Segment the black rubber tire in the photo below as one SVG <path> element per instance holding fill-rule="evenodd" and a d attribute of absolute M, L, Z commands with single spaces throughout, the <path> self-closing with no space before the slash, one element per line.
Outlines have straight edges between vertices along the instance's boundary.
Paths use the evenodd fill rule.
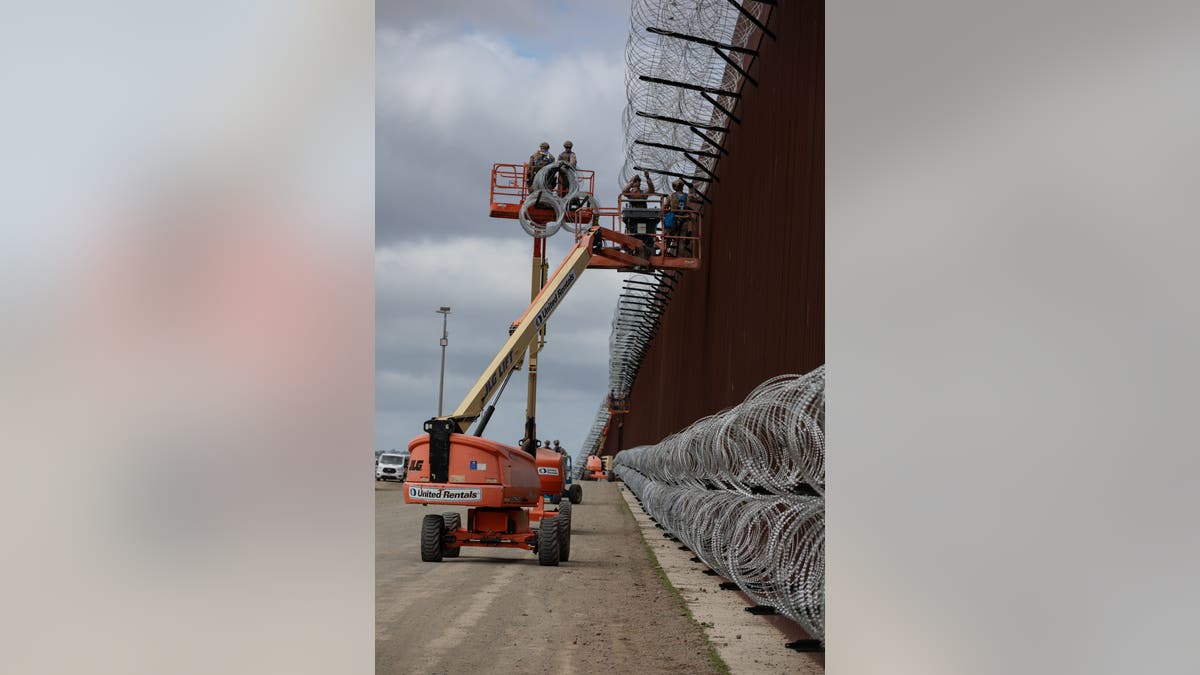
<path fill-rule="evenodd" d="M 583 495 L 582 490 L 582 486 L 578 484 L 572 484 L 568 490 L 568 499 L 571 504 L 581 504 Z"/>
<path fill-rule="evenodd" d="M 542 566 L 558 566 L 560 558 L 558 523 L 555 517 L 542 519 L 537 539 L 538 547 L 538 563 Z"/>
<path fill-rule="evenodd" d="M 562 496 L 560 495 L 552 495 L 549 500 L 551 504 L 559 504 L 561 500 Z"/>
<path fill-rule="evenodd" d="M 558 530 L 560 559 L 563 563 L 569 561 L 570 553 L 570 541 L 571 533 L 565 522 L 559 522 L 557 528 Z"/>
<path fill-rule="evenodd" d="M 570 530 L 572 515 L 572 506 L 569 500 L 566 500 L 559 504 L 559 508 L 557 512 L 557 517 L 560 521 L 564 521 Z"/>
<path fill-rule="evenodd" d="M 455 512 L 442 513 L 443 520 L 445 524 L 445 531 L 448 533 L 453 530 L 458 529 L 461 525 L 461 515 Z M 461 547 L 457 546 L 443 546 L 443 556 L 446 558 L 458 558 L 461 552 Z"/>
<path fill-rule="evenodd" d="M 445 531 L 445 523 L 441 514 L 428 514 L 423 517 L 421 533 L 421 561 L 426 562 L 441 562 L 443 558 Z"/>
<path fill-rule="evenodd" d="M 563 515 L 558 516 L 553 519 L 557 521 L 557 526 L 559 541 L 559 552 L 561 561 L 565 562 L 569 561 L 570 551 L 571 525 L 570 519 L 569 502 L 563 504 L 568 507 L 568 511 Z"/>

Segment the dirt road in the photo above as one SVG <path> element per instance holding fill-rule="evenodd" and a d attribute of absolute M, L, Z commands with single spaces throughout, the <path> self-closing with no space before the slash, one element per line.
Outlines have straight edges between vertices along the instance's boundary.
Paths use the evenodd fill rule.
<path fill-rule="evenodd" d="M 535 671 L 565 673 L 713 673 L 708 644 L 698 626 L 687 615 L 676 596 L 666 589 L 649 559 L 637 527 L 613 484 L 584 482 L 584 502 L 574 507 L 571 560 L 556 567 L 539 567 L 534 555 L 524 550 L 465 548 L 460 557 L 434 564 L 419 561 L 419 523 L 426 513 L 459 510 L 465 522 L 465 510 L 404 504 L 402 484 L 376 483 L 376 673 L 514 673 Z"/>

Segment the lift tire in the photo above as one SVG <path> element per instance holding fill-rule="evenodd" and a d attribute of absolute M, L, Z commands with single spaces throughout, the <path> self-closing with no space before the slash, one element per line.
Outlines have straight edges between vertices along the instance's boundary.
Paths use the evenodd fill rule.
<path fill-rule="evenodd" d="M 557 512 L 557 516 L 560 521 L 564 521 L 568 530 L 571 528 L 572 516 L 572 506 L 569 500 L 559 503 L 559 508 Z"/>
<path fill-rule="evenodd" d="M 555 519 L 559 521 L 560 535 L 560 556 L 563 561 L 567 561 L 569 557 L 570 547 L 569 537 L 573 529 L 571 504 L 568 500 L 564 500 L 560 506 Z"/>
<path fill-rule="evenodd" d="M 553 519 L 558 521 L 557 526 L 559 541 L 559 551 L 561 561 L 565 562 L 569 560 L 570 552 L 571 524 L 569 518 L 569 510 L 567 516 L 567 520 L 563 520 L 562 515 Z M 568 507 L 570 502 L 567 502 Z"/>
<path fill-rule="evenodd" d="M 562 496 L 560 495 L 552 495 L 549 499 L 550 503 L 553 504 L 559 504 L 561 501 Z"/>
<path fill-rule="evenodd" d="M 445 531 L 448 535 L 452 531 L 458 529 L 461 525 L 461 515 L 455 512 L 442 513 L 443 520 L 445 524 Z M 443 545 L 443 556 L 447 558 L 458 558 L 462 548 L 458 546 L 449 546 Z"/>
<path fill-rule="evenodd" d="M 582 501 L 582 486 L 578 484 L 572 484 L 568 490 L 568 499 L 571 504 L 580 504 Z"/>
<path fill-rule="evenodd" d="M 542 519 L 537 539 L 538 547 L 538 563 L 542 566 L 558 566 L 560 559 L 560 549 L 559 545 L 560 539 L 558 532 L 558 520 L 554 517 Z"/>
<path fill-rule="evenodd" d="M 422 523 L 421 536 L 421 561 L 426 562 L 441 562 L 443 558 L 445 533 L 445 523 L 441 514 L 429 514 L 424 516 Z"/>

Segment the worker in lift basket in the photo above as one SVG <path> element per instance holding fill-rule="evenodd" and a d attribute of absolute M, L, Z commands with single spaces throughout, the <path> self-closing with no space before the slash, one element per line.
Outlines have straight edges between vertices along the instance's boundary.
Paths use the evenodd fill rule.
<path fill-rule="evenodd" d="M 564 150 L 558 156 L 558 161 L 570 166 L 573 169 L 577 168 L 577 157 L 573 150 L 573 142 L 567 139 L 563 144 Z M 560 168 L 558 172 L 559 176 L 559 192 L 560 196 L 565 196 L 569 183 L 566 168 Z"/>
<path fill-rule="evenodd" d="M 554 158 L 550 152 L 550 146 L 548 142 L 542 142 L 539 147 L 539 150 L 530 156 L 526 169 L 526 184 L 527 190 L 531 192 L 533 189 L 533 177 L 544 167 L 554 162 Z"/>
<path fill-rule="evenodd" d="M 636 209 L 643 209 L 647 207 L 646 197 L 655 192 L 655 187 L 649 172 L 644 170 L 642 174 L 646 177 L 647 189 L 643 189 L 641 178 L 635 174 L 622 190 L 622 202 L 624 207 Z M 632 234 L 644 243 L 644 257 L 649 257 L 654 245 L 654 236 L 657 220 L 652 220 L 623 215 L 622 219 L 626 227 L 626 232 Z"/>
<path fill-rule="evenodd" d="M 688 196 L 684 189 L 684 184 L 682 180 L 677 178 L 672 183 L 673 192 L 667 197 L 663 204 L 664 212 L 664 236 L 668 238 L 668 255 L 675 255 L 678 250 L 679 239 L 676 238 L 683 233 L 683 226 L 690 218 L 690 214 L 686 213 Z"/>

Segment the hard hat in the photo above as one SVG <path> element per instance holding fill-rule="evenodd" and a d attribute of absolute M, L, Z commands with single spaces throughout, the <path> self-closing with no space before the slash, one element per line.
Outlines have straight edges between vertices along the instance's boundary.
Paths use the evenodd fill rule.
<path fill-rule="evenodd" d="M 684 184 L 682 180 L 677 178 L 677 179 L 672 182 L 672 187 L 676 188 L 677 189 L 681 189 Z"/>
<path fill-rule="evenodd" d="M 573 147 L 573 145 L 572 141 L 568 140 L 564 141 L 563 146 L 568 149 Z"/>
<path fill-rule="evenodd" d="M 556 445 L 560 444 L 559 443 L 559 441 L 557 439 L 552 442 Z"/>
<path fill-rule="evenodd" d="M 543 149 L 548 149 L 550 146 L 548 142 L 542 142 L 539 147 Z"/>

